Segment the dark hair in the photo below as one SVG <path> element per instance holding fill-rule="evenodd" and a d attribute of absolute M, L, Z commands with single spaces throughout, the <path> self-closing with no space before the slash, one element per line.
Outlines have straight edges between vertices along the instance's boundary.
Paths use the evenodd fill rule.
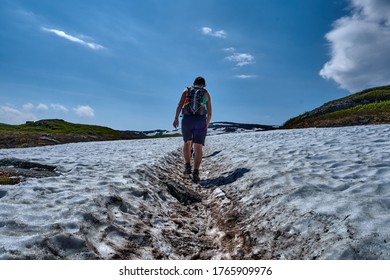
<path fill-rule="evenodd" d="M 206 86 L 206 82 L 204 78 L 200 76 L 195 79 L 193 84 L 196 85 L 201 85 Z"/>

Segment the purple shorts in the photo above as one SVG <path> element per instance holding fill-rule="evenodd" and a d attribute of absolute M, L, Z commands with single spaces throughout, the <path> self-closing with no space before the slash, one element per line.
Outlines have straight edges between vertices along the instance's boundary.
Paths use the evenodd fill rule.
<path fill-rule="evenodd" d="M 206 136 L 207 134 L 207 128 L 206 124 L 207 122 L 206 115 L 184 115 L 182 121 L 182 131 L 183 139 L 185 142 L 191 140 L 195 143 L 204 145 Z"/>

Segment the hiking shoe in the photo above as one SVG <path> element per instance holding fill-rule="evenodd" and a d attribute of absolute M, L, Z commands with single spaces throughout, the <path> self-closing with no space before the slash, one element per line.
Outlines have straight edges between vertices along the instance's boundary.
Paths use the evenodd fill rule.
<path fill-rule="evenodd" d="M 192 170 L 191 172 L 191 165 L 188 163 L 186 163 L 185 168 L 183 174 L 191 174 Z"/>
<path fill-rule="evenodd" d="M 199 170 L 198 169 L 194 169 L 193 173 L 192 174 L 192 179 L 195 183 L 196 182 L 200 181 L 199 172 Z"/>

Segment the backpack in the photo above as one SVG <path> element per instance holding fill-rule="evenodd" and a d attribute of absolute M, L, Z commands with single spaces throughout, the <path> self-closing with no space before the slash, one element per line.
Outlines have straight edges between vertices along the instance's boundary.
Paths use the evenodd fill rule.
<path fill-rule="evenodd" d="M 187 93 L 182 112 L 183 115 L 203 115 L 207 114 L 207 112 L 205 106 L 207 101 L 205 96 L 203 95 L 206 91 L 206 89 L 196 86 L 190 86 L 192 87 L 187 87 Z"/>

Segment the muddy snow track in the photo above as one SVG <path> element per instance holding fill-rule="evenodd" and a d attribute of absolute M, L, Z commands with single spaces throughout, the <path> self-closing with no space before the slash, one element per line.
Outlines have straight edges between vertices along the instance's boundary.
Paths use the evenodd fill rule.
<path fill-rule="evenodd" d="M 240 228 L 240 217 L 243 217 L 243 213 L 239 213 L 234 209 L 239 209 L 235 200 L 229 197 L 218 187 L 230 184 L 241 174 L 222 177 L 216 172 L 221 169 L 219 163 L 212 158 L 219 152 L 209 153 L 206 147 L 202 166 L 203 174 L 200 182 L 196 183 L 182 174 L 184 164 L 180 150 L 169 154 L 165 157 L 158 164 L 141 169 L 137 172 L 148 184 L 159 187 L 159 195 L 168 205 L 165 220 L 165 226 L 162 226 L 160 239 L 153 242 L 152 257 L 156 259 L 241 259 L 250 258 L 251 246 L 249 235 L 242 232 Z M 130 256 L 122 255 L 121 258 Z M 202 178 L 206 174 L 208 178 Z"/>

